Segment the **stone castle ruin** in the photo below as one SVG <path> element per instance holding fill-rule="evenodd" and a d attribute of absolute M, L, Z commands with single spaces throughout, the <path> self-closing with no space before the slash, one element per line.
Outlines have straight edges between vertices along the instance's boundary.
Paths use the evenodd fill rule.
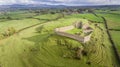
<path fill-rule="evenodd" d="M 55 33 L 61 36 L 63 36 L 71 38 L 84 43 L 89 41 L 91 37 L 91 32 L 92 34 L 93 30 L 88 24 L 84 24 L 81 22 L 77 22 L 72 25 L 58 28 L 55 29 Z M 85 36 L 81 36 L 74 34 L 67 33 L 66 31 L 74 29 L 75 28 L 82 29 L 84 34 L 85 34 Z"/>

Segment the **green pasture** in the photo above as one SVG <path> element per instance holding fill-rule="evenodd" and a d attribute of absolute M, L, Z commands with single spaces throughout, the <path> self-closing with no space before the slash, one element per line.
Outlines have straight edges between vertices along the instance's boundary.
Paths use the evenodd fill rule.
<path fill-rule="evenodd" d="M 24 30 L 19 33 L 13 35 L 5 39 L 1 40 L 0 41 L 0 66 L 3 67 L 81 67 L 115 67 L 113 66 L 119 67 L 119 65 L 115 57 L 115 55 L 112 48 L 105 30 L 100 30 L 99 28 L 95 27 L 94 28 L 94 23 L 90 25 L 93 27 L 94 31 L 91 38 L 91 41 L 84 44 L 70 38 L 64 37 L 58 35 L 54 32 L 55 28 L 57 28 L 70 25 L 77 21 L 81 21 L 87 23 L 89 22 L 85 19 L 82 19 L 81 15 L 78 14 L 77 16 L 76 14 L 74 15 L 65 16 L 65 18 L 63 18 L 38 25 Z M 18 21 L 14 20 L 5 22 L 1 22 L 0 25 L 0 29 L 3 30 L 8 27 L 11 26 L 15 27 L 16 29 L 20 29 L 26 27 L 26 26 L 30 26 L 37 23 L 39 23 L 43 22 L 35 19 L 25 19 L 23 20 Z M 87 50 L 87 55 L 84 55 L 81 60 L 75 58 L 76 51 L 75 50 L 76 47 L 83 47 L 86 52 Z M 104 25 L 101 23 L 100 27 L 104 28 L 105 29 Z M 43 20 L 45 17 L 42 18 Z M 48 17 L 46 17 L 46 18 L 50 18 Z M 16 24 L 18 23 L 19 25 Z"/>
<path fill-rule="evenodd" d="M 110 31 L 111 35 L 116 47 L 120 55 L 120 38 L 119 34 L 120 36 L 120 31 Z"/>
<path fill-rule="evenodd" d="M 46 15 L 41 15 L 33 17 L 35 18 L 43 20 L 49 20 L 54 19 L 62 15 L 58 14 L 44 14 Z"/>
<path fill-rule="evenodd" d="M 97 16 L 93 15 L 95 14 L 88 13 L 86 14 L 74 14 L 69 17 L 81 18 L 87 19 L 95 22 L 103 22 L 103 19 L 101 17 Z"/>
<path fill-rule="evenodd" d="M 31 18 L 35 16 L 36 14 L 35 13 L 31 13 L 26 11 L 15 11 L 17 12 L 14 11 L 12 12 L 5 13 L 0 15 L 1 20 L 0 21 L 2 21 L 14 19 L 14 20 L 17 19 L 18 20 L 27 18 Z M 9 18 L 8 19 L 8 17 L 9 17 Z"/>
<path fill-rule="evenodd" d="M 120 16 L 119 14 L 109 14 L 105 13 L 107 14 L 98 14 L 101 16 L 105 17 L 107 21 L 109 29 L 120 29 L 120 18 L 119 20 Z"/>
<path fill-rule="evenodd" d="M 35 24 L 45 22 L 43 21 L 44 20 L 40 21 L 36 19 L 25 19 L 23 20 L 14 20 L 2 22 L 0 22 L 0 32 L 3 32 L 7 30 L 8 28 L 13 27 L 17 30 L 19 30 L 26 27 L 30 26 Z"/>
<path fill-rule="evenodd" d="M 31 18 L 31 19 L 22 19 L 22 20 L 9 20 L 9 21 L 0 22 L 0 32 L 3 32 L 6 31 L 8 28 L 12 27 L 15 28 L 16 30 L 19 30 L 26 27 L 28 27 L 35 24 L 34 24 L 43 23 L 43 22 L 47 22 L 49 18 L 50 20 L 56 19 L 57 17 L 61 16 L 59 14 L 55 14 L 50 16 L 50 14 L 46 14 L 46 15 L 40 15 L 39 17 L 42 17 L 41 19 Z M 46 16 L 46 19 L 42 20 L 43 18 L 45 18 L 45 16 Z M 48 17 L 48 18 L 47 18 Z"/>

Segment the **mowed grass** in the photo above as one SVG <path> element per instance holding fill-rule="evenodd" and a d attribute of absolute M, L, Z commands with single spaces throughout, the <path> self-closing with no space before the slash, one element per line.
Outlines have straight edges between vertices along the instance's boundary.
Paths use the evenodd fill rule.
<path fill-rule="evenodd" d="M 113 67 L 113 65 L 117 66 L 117 63 L 113 51 L 112 53 L 111 45 L 108 40 L 107 35 L 105 31 L 102 31 L 98 28 L 95 28 L 95 30 L 91 41 L 85 44 L 84 44 L 84 48 L 88 51 L 88 55 L 86 56 L 82 56 L 84 57 L 80 60 L 74 58 L 75 54 L 75 52 L 73 49 L 73 48 L 78 47 L 83 47 L 83 44 L 82 44 L 79 42 L 69 38 L 64 37 L 57 35 L 54 33 L 54 29 L 60 27 L 69 25 L 73 24 L 73 22 L 77 21 L 88 22 L 87 20 L 74 17 L 67 16 L 67 17 L 59 19 L 60 20 L 53 21 L 36 26 L 25 30 L 6 39 L 2 40 L 0 40 L 0 66 L 3 67 L 81 67 L 79 66 L 84 67 Z M 102 46 L 102 43 L 104 43 L 104 46 Z M 87 64 L 87 62 L 90 62 L 90 64 Z M 102 38 L 105 37 L 107 38 Z M 104 32 L 104 34 L 102 33 Z M 97 42 L 96 40 L 97 38 Z"/>

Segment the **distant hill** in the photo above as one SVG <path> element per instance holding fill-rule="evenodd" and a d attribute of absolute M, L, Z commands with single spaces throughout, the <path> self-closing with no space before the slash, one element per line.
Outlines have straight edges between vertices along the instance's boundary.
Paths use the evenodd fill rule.
<path fill-rule="evenodd" d="M 27 9 L 32 8 L 30 9 L 41 8 L 118 8 L 119 7 L 120 9 L 120 5 L 98 5 L 94 6 L 96 5 L 92 6 L 73 6 L 59 5 L 54 5 L 40 4 L 26 4 L 28 5 L 22 4 L 15 4 L 11 5 L 0 5 L 0 12 L 2 10 L 15 9 Z"/>
<path fill-rule="evenodd" d="M 27 7 L 25 8 L 33 7 L 46 8 L 58 8 L 71 7 L 89 7 L 87 8 L 92 7 L 120 7 L 120 5 L 101 5 L 87 6 L 73 6 L 59 5 L 54 5 L 40 4 L 26 4 L 28 5 L 20 4 L 15 4 L 11 5 L 0 5 L 0 8 L 7 8 L 5 7 L 9 8 L 7 7 L 12 8 L 17 8 L 15 7 L 19 8 L 23 8 Z"/>
<path fill-rule="evenodd" d="M 64 5 L 53 5 L 41 4 L 29 4 L 25 5 L 19 4 L 15 4 L 11 5 L 1 5 L 0 8 L 2 6 L 3 7 L 16 8 L 30 8 L 34 7 L 39 8 L 37 7 L 42 8 L 52 8 L 63 7 L 67 7 Z"/>

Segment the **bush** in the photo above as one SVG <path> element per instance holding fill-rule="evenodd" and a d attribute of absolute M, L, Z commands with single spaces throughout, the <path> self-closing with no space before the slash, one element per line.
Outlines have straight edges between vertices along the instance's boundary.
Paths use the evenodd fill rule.
<path fill-rule="evenodd" d="M 40 33 L 41 33 L 43 28 L 45 27 L 43 25 L 37 28 L 36 29 L 37 32 Z"/>
<path fill-rule="evenodd" d="M 5 31 L 3 34 L 4 38 L 5 37 L 9 36 L 9 31 Z"/>
<path fill-rule="evenodd" d="M 15 33 L 16 33 L 16 32 L 15 28 L 11 27 L 9 28 L 8 29 L 8 34 L 11 35 Z"/>
<path fill-rule="evenodd" d="M 0 39 L 2 39 L 9 36 L 13 35 L 15 32 L 16 34 L 16 32 L 15 28 L 11 27 L 6 30 L 8 31 L 3 32 L 5 33 L 0 34 Z"/>
<path fill-rule="evenodd" d="M 12 17 L 9 16 L 5 19 L 12 20 Z"/>
<path fill-rule="evenodd" d="M 2 34 L 0 34 L 0 40 L 4 38 L 4 35 Z"/>
<path fill-rule="evenodd" d="M 76 47 L 76 59 L 80 59 L 78 60 L 82 59 L 82 55 L 84 55 L 82 53 L 84 49 L 83 47 Z"/>

